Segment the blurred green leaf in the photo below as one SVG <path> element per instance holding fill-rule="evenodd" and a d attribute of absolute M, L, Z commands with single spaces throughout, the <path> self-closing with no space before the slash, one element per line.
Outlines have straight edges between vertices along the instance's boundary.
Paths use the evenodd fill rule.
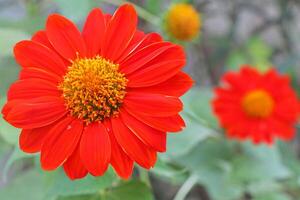
<path fill-rule="evenodd" d="M 228 69 L 232 70 L 237 71 L 239 70 L 241 65 L 248 63 L 247 57 L 246 57 L 245 53 L 241 52 L 243 51 L 237 50 L 232 52 L 231 52 L 230 56 L 229 56 L 226 64 L 227 64 Z"/>
<path fill-rule="evenodd" d="M 110 168 L 103 176 L 99 177 L 93 177 L 89 175 L 85 178 L 74 181 L 72 181 L 62 172 L 57 173 L 52 187 L 49 190 L 48 195 L 49 197 L 64 196 L 76 195 L 91 194 L 98 192 L 105 189 L 113 184 L 116 179 L 114 173 Z"/>
<path fill-rule="evenodd" d="M 8 19 L 2 20 L 4 19 L 0 19 L 0 27 L 4 29 L 6 29 L 19 30 L 25 33 L 33 33 L 37 31 L 38 30 L 44 29 L 45 24 L 46 20 L 46 15 L 42 14 L 44 15 L 38 14 L 40 15 L 28 16 L 25 18 L 17 21 L 13 21 Z M 30 39 L 30 36 L 25 37 L 27 38 L 21 38 L 24 39 Z"/>
<path fill-rule="evenodd" d="M 34 156 L 34 154 L 29 154 L 22 152 L 18 146 L 16 146 L 13 152 L 10 156 L 5 165 L 3 169 L 3 172 L 4 176 L 7 176 L 7 173 L 8 171 L 15 161 L 25 158 L 29 158 Z"/>
<path fill-rule="evenodd" d="M 17 65 L 12 57 L 5 57 L 1 59 L 0 60 L 0 72 L 1 76 L 0 83 L 0 98 L 6 96 L 6 93 L 10 85 L 18 78 L 19 66 Z"/>
<path fill-rule="evenodd" d="M 215 131 L 207 127 L 206 127 L 198 122 L 193 120 L 187 116 L 183 114 L 182 115 L 186 124 L 186 128 L 184 128 L 184 130 L 179 133 L 175 133 L 171 134 L 168 135 L 168 140 L 167 142 L 168 150 L 165 155 L 167 157 L 177 157 L 190 153 L 191 150 L 202 141 L 209 137 L 214 137 L 216 133 Z"/>
<path fill-rule="evenodd" d="M 299 159 L 296 154 L 291 147 L 293 146 L 290 143 L 278 142 L 278 146 L 280 151 L 282 160 L 285 165 L 292 171 L 293 171 L 294 174 L 300 178 L 300 163 Z"/>
<path fill-rule="evenodd" d="M 275 145 L 271 147 L 269 146 L 260 146 L 254 145 L 249 142 L 242 144 L 242 148 L 243 154 L 236 155 L 233 159 L 232 163 L 233 165 L 233 169 L 232 178 L 240 182 L 244 182 L 245 183 L 255 181 L 278 179 L 282 179 L 290 177 L 291 173 L 289 169 L 285 166 L 282 163 L 278 149 Z"/>
<path fill-rule="evenodd" d="M 0 189 L 0 194 L 1 200 L 40 200 L 44 199 L 45 195 L 46 187 L 42 179 L 42 177 L 38 172 L 34 170 L 30 170 L 30 171 L 23 172 L 22 174 L 16 176 L 16 178 L 12 180 L 9 184 Z"/>
<path fill-rule="evenodd" d="M 161 14 L 161 11 L 162 1 L 158 0 L 147 0 L 146 6 L 147 10 L 148 10 L 153 14 Z"/>
<path fill-rule="evenodd" d="M 92 195 L 80 195 L 76 196 L 60 197 L 56 199 L 58 200 L 100 200 L 100 195 L 96 194 Z"/>
<path fill-rule="evenodd" d="M 271 192 L 269 193 L 261 194 L 253 198 L 253 200 L 291 200 L 293 199 L 286 194 L 278 192 Z"/>
<path fill-rule="evenodd" d="M 92 6 L 89 0 L 72 0 L 72 2 L 65 0 L 54 0 L 54 2 L 58 4 L 58 5 L 61 10 L 62 14 L 74 21 L 78 22 L 81 20 L 85 19 L 87 15 L 92 7 Z"/>
<path fill-rule="evenodd" d="M 167 163 L 168 162 L 161 160 L 163 159 L 158 159 L 154 167 L 151 171 L 151 173 L 153 173 L 158 176 L 166 179 L 169 181 L 176 183 L 178 183 L 184 181 L 187 177 L 187 170 L 186 170 L 182 168 L 176 167 Z"/>
<path fill-rule="evenodd" d="M 215 200 L 231 200 L 240 197 L 243 191 L 240 185 L 231 182 L 229 175 L 232 169 L 231 165 L 229 161 L 227 161 L 231 159 L 233 153 L 232 149 L 232 145 L 225 140 L 221 139 L 210 139 L 202 142 L 190 151 L 190 153 L 178 158 L 173 160 L 185 167 L 189 170 L 191 174 L 194 174 L 198 176 L 198 180 L 201 185 L 205 186 L 211 196 Z"/>
<path fill-rule="evenodd" d="M 27 33 L 23 31 L 18 29 L 6 28 L 0 28 L 0 39 L 1 37 L 0 44 L 1 49 L 0 54 L 0 58 L 13 55 L 13 47 L 18 41 L 30 38 L 30 37 Z"/>
<path fill-rule="evenodd" d="M 272 49 L 268 46 L 267 45 L 261 38 L 257 37 L 251 37 L 247 43 L 247 47 L 246 45 L 249 54 L 254 61 L 257 62 L 262 61 L 266 61 L 271 57 L 272 53 Z"/>
<path fill-rule="evenodd" d="M 150 188 L 143 183 L 143 182 L 136 180 L 132 180 L 128 182 L 124 182 L 117 186 L 109 188 L 105 190 L 101 190 L 101 188 L 96 194 L 90 195 L 83 195 L 75 196 L 61 197 L 57 199 L 60 200 L 153 200 L 153 197 Z"/>
<path fill-rule="evenodd" d="M 243 48 L 237 49 L 231 52 L 229 56 L 228 57 L 226 64 L 229 70 L 240 70 L 238 69 L 242 66 L 241 65 L 247 64 L 251 65 L 260 71 L 265 71 L 271 67 L 272 65 L 270 61 L 272 53 L 272 48 L 267 45 L 261 38 L 257 37 L 253 37 L 248 40 Z"/>
<path fill-rule="evenodd" d="M 102 194 L 102 196 L 101 200 L 149 200 L 153 200 L 153 197 L 150 188 L 144 183 L 140 181 L 136 180 L 131 180 L 120 185 L 109 190 Z"/>
<path fill-rule="evenodd" d="M 275 181 L 277 180 L 260 180 L 262 181 L 257 181 L 250 183 L 247 187 L 247 191 L 251 194 L 256 196 L 267 193 L 276 192 L 281 191 L 282 189 L 282 185 L 278 182 Z"/>
<path fill-rule="evenodd" d="M 183 113 L 185 113 L 188 115 L 197 119 L 205 126 L 206 126 L 218 129 L 218 123 L 215 116 L 214 115 L 212 110 L 211 103 L 213 96 L 212 88 L 198 87 L 194 87 L 194 88 L 190 90 L 187 94 L 182 97 L 182 101 L 183 101 L 185 106 L 184 109 Z"/>
<path fill-rule="evenodd" d="M 1 136 L 0 139 L 0 163 L 2 159 L 5 158 L 9 151 L 10 152 L 11 150 L 11 145 L 10 145 L 4 141 L 4 138 L 3 140 Z M 4 172 L 3 171 L 1 172 L 0 173 L 0 174 Z"/>

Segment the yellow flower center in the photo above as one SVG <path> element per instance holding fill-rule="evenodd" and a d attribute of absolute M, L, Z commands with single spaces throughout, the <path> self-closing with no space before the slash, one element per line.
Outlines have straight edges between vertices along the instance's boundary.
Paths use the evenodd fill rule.
<path fill-rule="evenodd" d="M 199 13 L 195 10 L 193 6 L 185 3 L 178 3 L 171 7 L 167 14 L 166 19 L 166 28 L 170 35 L 175 38 L 181 40 L 185 40 L 185 41 L 193 39 L 198 33 L 201 25 L 201 21 Z"/>
<path fill-rule="evenodd" d="M 66 105 L 69 110 L 71 115 L 83 120 L 88 124 L 95 121 L 101 121 L 105 118 L 117 115 L 126 93 L 126 86 L 128 81 L 124 75 L 118 71 L 119 65 L 111 62 L 99 56 L 92 58 L 79 58 L 74 61 L 73 62 L 64 78 L 63 82 L 59 85 L 59 89 L 63 92 L 63 96 Z"/>
<path fill-rule="evenodd" d="M 241 104 L 244 111 L 249 117 L 260 118 L 265 118 L 269 116 L 270 116 L 273 111 L 274 105 L 274 101 L 273 99 L 268 92 L 258 89 L 259 90 L 254 90 L 246 94 L 242 99 L 242 100 Z"/>

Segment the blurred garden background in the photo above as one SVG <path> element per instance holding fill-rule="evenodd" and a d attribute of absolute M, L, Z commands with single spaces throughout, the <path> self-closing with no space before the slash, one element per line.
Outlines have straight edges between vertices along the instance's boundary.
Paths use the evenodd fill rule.
<path fill-rule="evenodd" d="M 290 142 L 277 141 L 272 147 L 264 144 L 254 145 L 250 142 L 240 142 L 227 139 L 212 112 L 210 103 L 213 96 L 212 88 L 219 84 L 220 78 L 225 71 L 238 70 L 241 64 L 250 64 L 263 71 L 273 67 L 290 76 L 295 90 L 300 92 L 300 0 L 294 0 L 146 0 L 128 1 L 134 4 L 140 17 L 139 28 L 147 32 L 158 32 L 167 40 L 181 44 L 185 47 L 188 63 L 184 70 L 195 79 L 195 87 L 183 97 L 184 105 L 183 115 L 187 126 L 182 133 L 168 134 L 168 147 L 166 153 L 160 154 L 156 166 L 148 172 L 136 166 L 132 180 L 124 181 L 115 176 L 112 169 L 102 177 L 95 178 L 91 176 L 75 181 L 70 181 L 63 173 L 61 169 L 51 172 L 41 171 L 39 163 L 39 155 L 29 155 L 21 152 L 18 146 L 18 138 L 20 130 L 12 127 L 0 118 L 0 200 L 153 200 L 258 200 L 300 200 L 300 141 L 298 135 Z M 24 39 L 29 39 L 35 31 L 43 29 L 47 16 L 54 12 L 62 14 L 81 26 L 90 10 L 95 7 L 101 7 L 103 11 L 111 13 L 125 1 L 117 0 L 0 0 L 0 86 L 1 108 L 6 99 L 6 92 L 10 84 L 18 77 L 19 67 L 14 60 L 12 50 L 15 43 Z M 200 15 L 200 26 L 196 37 L 188 41 L 182 41 L 171 36 L 166 29 L 167 25 L 166 14 L 172 5 L 182 2 L 190 3 Z"/>

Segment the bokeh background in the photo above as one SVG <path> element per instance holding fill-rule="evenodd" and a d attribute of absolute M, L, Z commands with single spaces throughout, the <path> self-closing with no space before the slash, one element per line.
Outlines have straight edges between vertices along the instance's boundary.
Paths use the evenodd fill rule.
<path fill-rule="evenodd" d="M 219 83 L 219 79 L 226 70 L 238 70 L 241 64 L 250 64 L 263 71 L 273 67 L 291 76 L 293 87 L 298 92 L 300 87 L 300 0 L 189 0 L 184 1 L 174 0 L 138 0 L 130 2 L 135 4 L 140 16 L 139 28 L 147 32 L 159 32 L 167 39 L 171 39 L 165 31 L 165 14 L 171 5 L 180 2 L 190 3 L 200 13 L 202 24 L 198 38 L 188 42 L 176 41 L 185 47 L 188 58 L 188 63 L 185 69 L 196 81 L 195 87 L 183 98 L 185 105 L 183 113 L 187 127 L 182 133 L 169 135 L 167 153 L 160 155 L 157 164 L 149 173 L 137 167 L 131 181 L 123 181 L 117 178 L 111 169 L 104 177 L 94 178 L 90 176 L 82 180 L 73 182 L 68 180 L 60 169 L 53 172 L 44 172 L 39 168 L 39 155 L 28 155 L 21 152 L 18 147 L 19 130 L 11 127 L 0 118 L 0 200 L 129 200 L 184 200 L 300 200 L 300 144 L 299 137 L 288 143 L 278 141 L 273 146 L 261 145 L 257 146 L 247 142 L 242 143 L 227 140 L 210 109 L 210 103 L 212 96 L 212 88 Z M 47 15 L 54 12 L 61 13 L 81 26 L 92 7 L 100 7 L 106 12 L 112 13 L 124 1 L 116 0 L 0 0 L 0 88 L 1 106 L 5 101 L 7 88 L 17 78 L 19 69 L 13 58 L 12 49 L 14 44 L 20 40 L 29 38 L 35 31 L 43 29 Z"/>

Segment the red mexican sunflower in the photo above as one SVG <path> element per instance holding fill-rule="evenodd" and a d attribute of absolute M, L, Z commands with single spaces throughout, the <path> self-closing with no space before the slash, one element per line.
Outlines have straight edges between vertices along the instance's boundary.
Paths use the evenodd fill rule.
<path fill-rule="evenodd" d="M 223 85 L 215 89 L 216 96 L 213 102 L 214 112 L 218 117 L 221 124 L 225 129 L 228 137 L 240 140 L 252 139 L 253 143 L 263 143 L 272 144 L 275 138 L 286 140 L 293 139 L 295 130 L 294 126 L 297 120 L 298 114 L 298 101 L 295 93 L 289 85 L 289 77 L 285 75 L 279 75 L 273 68 L 264 73 L 260 73 L 249 66 L 243 66 L 239 73 L 230 72 L 226 73 L 223 78 Z"/>
<path fill-rule="evenodd" d="M 105 14 L 99 9 L 94 9 L 88 16 L 81 33 L 73 23 L 61 15 L 53 14 L 48 17 L 45 30 L 38 31 L 31 40 L 18 42 L 14 49 L 15 58 L 22 68 L 19 80 L 12 84 L 8 92 L 8 101 L 2 111 L 5 120 L 14 126 L 22 129 L 20 136 L 20 146 L 23 151 L 30 153 L 41 152 L 41 165 L 44 170 L 53 170 L 62 165 L 66 173 L 71 179 L 82 178 L 88 173 L 97 176 L 103 175 L 110 164 L 121 178 L 128 178 L 132 173 L 134 162 L 147 169 L 153 167 L 156 161 L 157 152 L 164 152 L 166 148 L 166 132 L 176 132 L 182 130 L 184 122 L 178 113 L 182 110 L 182 104 L 179 98 L 191 87 L 193 82 L 189 76 L 181 71 L 186 59 L 182 47 L 165 41 L 156 33 L 145 34 L 137 29 L 137 15 L 132 5 L 123 5 L 112 15 Z"/>

